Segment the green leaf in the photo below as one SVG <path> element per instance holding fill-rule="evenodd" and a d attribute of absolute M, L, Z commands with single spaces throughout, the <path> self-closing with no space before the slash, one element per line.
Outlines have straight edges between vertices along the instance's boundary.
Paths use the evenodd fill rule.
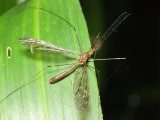
<path fill-rule="evenodd" d="M 73 88 L 75 71 L 55 84 L 49 84 L 49 79 L 57 75 L 71 67 L 71 65 L 59 66 L 55 66 L 47 69 L 41 72 L 42 69 L 48 65 L 60 65 L 74 63 L 76 62 L 79 56 L 70 54 L 59 54 L 42 51 L 35 50 L 33 55 L 31 54 L 30 49 L 26 47 L 19 43 L 19 38 L 24 37 L 31 37 L 39 39 L 44 40 L 51 43 L 76 52 L 80 52 L 80 50 L 76 36 L 75 32 L 72 27 L 61 19 L 56 16 L 37 8 L 42 8 L 57 14 L 63 18 L 76 27 L 76 32 L 79 38 L 81 47 L 83 52 L 87 52 L 91 48 L 88 32 L 83 14 L 78 0 L 38 0 L 29 0 L 12 9 L 0 17 L 0 86 L 0 101 L 7 95 L 14 90 L 28 81 L 35 75 L 40 72 L 33 80 L 35 81 L 17 91 L 6 99 L 0 104 L 0 119 L 6 120 L 8 119 L 12 119 L 18 120 L 22 119 L 33 120 L 41 119 L 52 120 L 82 120 L 97 120 L 102 119 L 102 113 L 100 104 L 100 100 L 95 72 L 95 70 L 87 67 L 89 89 L 89 93 L 90 97 L 88 106 L 85 110 L 81 112 L 76 109 L 74 103 Z M 89 66 L 95 66 L 90 61 Z"/>
<path fill-rule="evenodd" d="M 11 8 L 15 6 L 16 6 L 17 2 L 17 0 L 0 0 L 0 16 L 5 12 Z"/>

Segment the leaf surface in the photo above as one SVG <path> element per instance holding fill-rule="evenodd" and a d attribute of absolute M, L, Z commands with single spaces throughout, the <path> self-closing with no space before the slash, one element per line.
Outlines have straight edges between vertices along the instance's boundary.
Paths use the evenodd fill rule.
<path fill-rule="evenodd" d="M 35 50 L 32 55 L 29 48 L 24 46 L 19 43 L 19 38 L 24 37 L 30 37 L 43 40 L 53 44 L 76 52 L 80 52 L 80 48 L 76 37 L 75 32 L 72 27 L 63 20 L 54 15 L 37 8 L 42 8 L 57 14 L 63 18 L 76 27 L 76 32 L 78 36 L 82 51 L 87 52 L 90 48 L 90 42 L 85 20 L 78 0 L 29 0 L 12 9 L 0 17 L 0 86 L 0 100 L 2 99 L 11 92 L 28 81 L 45 67 L 49 65 L 59 65 L 75 63 L 79 57 L 74 54 L 57 54 L 49 52 Z M 77 110 L 74 104 L 73 88 L 74 76 L 75 72 L 74 72 L 67 76 L 65 78 L 54 84 L 49 84 L 49 79 L 55 76 L 68 69 L 72 65 L 67 65 L 63 66 L 56 66 L 48 68 L 40 73 L 32 80 L 36 80 L 28 85 L 22 88 L 10 96 L 0 104 L 0 118 L 4 120 L 12 119 L 18 120 L 22 119 L 31 120 L 35 120 L 39 119 L 46 120 L 92 120 L 97 120 L 102 119 L 102 115 L 96 77 L 94 69 L 87 68 L 88 80 L 90 97 L 88 107 L 82 112 Z M 89 63 L 89 65 L 93 66 L 93 63 Z M 8 53 L 8 52 L 10 52 L 10 58 Z"/>

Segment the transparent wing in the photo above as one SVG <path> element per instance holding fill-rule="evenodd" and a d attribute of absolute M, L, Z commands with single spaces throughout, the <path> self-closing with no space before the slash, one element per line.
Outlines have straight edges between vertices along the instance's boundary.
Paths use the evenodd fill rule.
<path fill-rule="evenodd" d="M 109 28 L 100 39 L 102 40 L 103 43 L 110 35 L 113 31 L 115 31 L 116 28 L 127 18 L 130 14 L 126 12 L 125 12 L 121 14 Z"/>
<path fill-rule="evenodd" d="M 32 52 L 33 49 L 35 49 L 51 52 L 55 52 L 64 53 L 68 53 L 79 54 L 79 53 L 69 50 L 63 48 L 52 44 L 45 41 L 33 38 L 27 37 L 22 37 L 24 38 L 20 38 L 19 41 L 19 42 L 25 46 L 30 47 Z"/>
<path fill-rule="evenodd" d="M 78 110 L 82 111 L 87 107 L 89 99 L 89 95 L 88 84 L 88 79 L 86 69 L 86 65 L 82 65 L 84 66 L 79 66 L 81 67 L 77 68 L 74 80 L 73 90 L 74 96 L 75 105 Z"/>

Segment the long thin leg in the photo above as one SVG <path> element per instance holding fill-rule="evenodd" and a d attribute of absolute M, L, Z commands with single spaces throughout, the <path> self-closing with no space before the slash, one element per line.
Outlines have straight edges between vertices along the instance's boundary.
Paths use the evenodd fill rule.
<path fill-rule="evenodd" d="M 33 7 L 26 7 L 29 8 L 33 8 L 41 10 L 51 14 L 57 17 L 68 24 L 68 25 L 72 27 L 75 32 L 78 43 L 80 50 L 81 54 L 82 52 L 82 51 L 79 38 L 77 34 L 77 32 L 76 27 L 67 21 L 67 20 L 60 16 L 50 11 L 43 8 Z"/>
<path fill-rule="evenodd" d="M 22 85 L 11 92 L 5 97 L 0 101 L 0 104 L 6 99 L 14 93 L 27 85 L 37 80 L 34 80 L 35 77 L 39 75 L 42 71 L 46 70 L 48 67 L 58 66 L 71 65 L 76 63 L 72 63 L 70 64 L 56 65 L 47 66 L 42 69 L 37 73 L 27 82 Z"/>
<path fill-rule="evenodd" d="M 103 59 L 96 59 L 88 60 L 88 62 L 98 61 L 107 60 L 107 61 L 110 60 L 125 60 L 127 58 L 107 58 Z"/>
<path fill-rule="evenodd" d="M 122 61 L 117 68 L 113 71 L 111 75 L 109 75 L 108 79 L 107 77 L 108 80 L 107 81 L 111 79 L 114 74 L 116 73 L 123 63 L 125 61 Z M 106 83 L 107 82 L 103 83 L 106 84 Z"/>
<path fill-rule="evenodd" d="M 99 70 L 89 65 L 86 66 L 89 68 L 91 68 L 95 70 L 98 75 L 98 86 L 100 92 L 100 77 Z"/>
<path fill-rule="evenodd" d="M 100 74 L 99 70 L 89 65 L 87 65 L 88 68 L 92 68 L 93 69 L 97 72 L 98 76 L 98 88 L 100 92 L 100 85 L 101 87 L 100 80 L 100 76 L 99 72 Z M 99 106 L 100 104 L 100 99 L 98 99 L 98 109 L 100 110 Z M 100 119 L 100 114 L 98 114 L 98 118 Z"/>
<path fill-rule="evenodd" d="M 107 81 L 111 79 L 111 78 L 117 71 L 123 63 L 126 58 L 108 58 L 106 59 L 97 59 L 87 60 L 90 62 L 94 62 L 96 60 L 123 60 L 119 66 L 113 71 L 111 75 L 110 74 L 108 78 L 107 76 Z M 99 72 L 100 71 L 95 68 L 91 66 L 87 65 L 88 69 L 89 67 L 96 70 L 97 73 L 98 71 L 98 79 L 101 80 L 100 79 Z M 100 90 L 100 81 L 98 83 L 99 87 L 99 92 Z M 106 84 L 106 83 L 107 82 L 103 83 Z"/>

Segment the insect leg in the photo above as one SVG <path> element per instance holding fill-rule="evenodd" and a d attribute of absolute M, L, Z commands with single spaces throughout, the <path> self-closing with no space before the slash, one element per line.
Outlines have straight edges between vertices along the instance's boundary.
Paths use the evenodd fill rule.
<path fill-rule="evenodd" d="M 62 17 L 50 11 L 43 8 L 31 7 L 28 8 L 33 8 L 38 9 L 42 11 L 44 11 L 53 15 L 57 17 L 68 24 L 68 25 L 72 27 L 75 32 L 78 43 L 80 50 L 81 54 L 82 53 L 82 49 L 81 49 L 79 37 L 78 38 L 76 27 L 73 25 L 68 21 Z"/>
<path fill-rule="evenodd" d="M 17 91 L 31 83 L 35 81 L 37 81 L 33 79 L 37 76 L 43 71 L 50 67 L 57 66 L 71 65 L 74 63 L 72 63 L 70 64 L 56 65 L 47 66 L 42 69 L 37 73 L 27 82 L 22 85 L 11 92 L 5 97 L 0 101 L 0 104 L 10 96 Z"/>

